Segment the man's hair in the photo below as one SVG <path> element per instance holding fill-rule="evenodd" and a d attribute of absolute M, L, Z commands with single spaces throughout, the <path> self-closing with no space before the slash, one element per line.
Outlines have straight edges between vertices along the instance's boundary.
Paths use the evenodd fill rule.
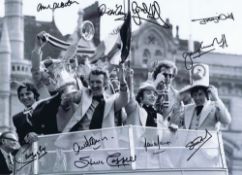
<path fill-rule="evenodd" d="M 7 131 L 3 132 L 0 136 L 0 147 L 3 143 L 3 141 L 6 137 L 6 135 L 11 134 L 15 134 L 11 131 Z"/>
<path fill-rule="evenodd" d="M 136 96 L 136 100 L 140 105 L 143 98 L 144 94 L 144 91 L 147 89 L 142 89 L 140 90 L 139 90 Z"/>
<path fill-rule="evenodd" d="M 37 90 L 33 84 L 28 82 L 24 82 L 24 83 L 20 85 L 17 89 L 17 94 L 19 99 L 20 97 L 20 91 L 24 88 L 28 89 L 26 90 L 29 91 L 33 92 L 35 100 L 37 101 L 38 100 L 40 95 L 39 94 Z"/>
<path fill-rule="evenodd" d="M 104 84 L 105 88 L 108 86 L 109 76 L 108 72 L 102 69 L 102 68 L 97 67 L 93 69 L 92 69 L 89 75 L 89 82 L 90 80 L 90 76 L 93 75 L 97 75 L 95 76 L 102 75 L 104 76 Z"/>
<path fill-rule="evenodd" d="M 164 67 L 168 69 L 173 69 L 173 75 L 175 76 L 177 73 L 177 68 L 174 62 L 168 60 L 164 60 L 162 61 L 155 67 L 153 75 L 153 79 L 155 80 L 157 76 L 161 71 L 160 71 L 162 67 Z"/>
<path fill-rule="evenodd" d="M 198 86 L 194 87 L 190 90 L 191 94 L 191 96 L 194 96 L 192 95 L 200 90 L 202 90 L 205 94 L 206 98 L 209 99 L 208 90 L 207 92 L 208 88 L 207 87 L 201 86 Z"/>

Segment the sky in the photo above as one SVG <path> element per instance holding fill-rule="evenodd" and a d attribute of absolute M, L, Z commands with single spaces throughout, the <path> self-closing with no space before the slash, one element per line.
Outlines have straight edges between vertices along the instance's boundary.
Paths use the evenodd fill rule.
<path fill-rule="evenodd" d="M 173 26 L 173 33 L 175 36 L 175 26 L 179 25 L 179 36 L 183 39 L 188 39 L 190 35 L 192 39 L 203 43 L 208 46 L 216 36 L 219 40 L 222 34 L 225 34 L 228 46 L 224 48 L 216 48 L 216 52 L 236 54 L 242 54 L 242 13 L 241 9 L 242 5 L 242 0 L 157 0 L 160 8 L 160 15 L 162 19 L 169 18 L 170 22 Z M 59 9 L 56 9 L 54 15 L 56 24 L 62 34 L 69 34 L 73 33 L 77 26 L 78 12 L 82 8 L 86 7 L 95 2 L 95 0 L 75 0 L 80 4 L 72 4 L 71 6 Z M 52 17 L 52 11 L 48 9 L 37 12 L 37 7 L 39 3 L 46 6 L 55 2 L 66 2 L 69 0 L 23 0 L 23 15 L 29 15 L 36 16 L 36 19 L 42 21 L 51 21 Z M 123 23 L 120 21 L 114 21 L 114 16 L 103 15 L 101 19 L 101 40 L 105 39 L 111 31 Z M 199 22 L 193 22 L 190 20 L 195 19 L 217 16 L 221 14 L 226 15 L 233 12 L 234 20 L 229 19 L 221 21 L 218 23 L 210 22 L 204 25 L 199 24 Z M 109 8 L 114 9 L 116 4 L 122 4 L 126 1 L 125 9 L 127 10 L 127 0 L 99 0 L 99 4 L 105 4 Z M 154 0 L 137 0 L 136 2 L 141 6 L 143 1 L 148 6 L 154 3 Z M 4 0 L 0 0 L 0 16 L 4 16 Z M 132 23 L 132 30 L 136 30 L 140 27 Z M 131 0 L 129 1 L 133 2 L 135 1 Z"/>

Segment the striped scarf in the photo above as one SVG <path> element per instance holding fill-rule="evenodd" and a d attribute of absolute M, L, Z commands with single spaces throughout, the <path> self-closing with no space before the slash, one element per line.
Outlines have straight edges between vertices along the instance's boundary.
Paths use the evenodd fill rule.
<path fill-rule="evenodd" d="M 42 38 L 38 38 L 44 41 L 46 41 L 53 46 L 59 48 L 63 50 L 67 50 L 67 49 L 71 44 L 61 40 L 53 36 L 48 33 L 45 33 Z M 85 54 L 89 56 L 93 56 L 95 54 L 95 50 L 93 49 L 87 48 L 83 46 L 80 46 L 79 44 L 77 51 L 78 54 Z"/>

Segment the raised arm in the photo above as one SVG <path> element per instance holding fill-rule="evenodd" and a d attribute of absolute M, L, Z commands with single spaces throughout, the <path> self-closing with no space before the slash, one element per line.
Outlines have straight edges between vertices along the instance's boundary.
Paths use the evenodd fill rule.
<path fill-rule="evenodd" d="M 208 89 L 208 93 L 209 91 L 211 101 L 214 101 L 215 103 L 216 109 L 216 113 L 215 113 L 217 121 L 218 121 L 225 125 L 225 126 L 231 123 L 231 117 L 227 109 L 222 101 L 218 95 L 218 92 L 216 87 L 212 86 L 211 85 Z"/>
<path fill-rule="evenodd" d="M 120 64 L 119 69 L 119 73 L 120 89 L 119 94 L 114 103 L 115 111 L 117 111 L 121 110 L 121 108 L 126 106 L 128 104 L 130 96 L 129 98 L 129 91 L 127 83 L 125 79 L 124 66 L 123 64 Z"/>

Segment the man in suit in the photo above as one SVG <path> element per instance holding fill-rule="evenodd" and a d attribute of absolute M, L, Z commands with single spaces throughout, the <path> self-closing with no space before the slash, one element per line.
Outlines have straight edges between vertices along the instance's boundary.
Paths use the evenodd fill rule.
<path fill-rule="evenodd" d="M 158 98 L 156 102 L 156 108 L 159 114 L 160 113 L 163 117 L 164 115 L 164 119 L 170 121 L 173 116 L 173 120 L 177 117 L 178 119 L 177 114 L 180 113 L 181 106 L 181 102 L 180 98 L 179 93 L 173 86 L 172 83 L 177 73 L 177 68 L 174 62 L 167 60 L 163 60 L 155 67 L 152 75 L 153 77 L 154 84 L 158 93 Z M 180 123 L 179 126 L 181 126 Z"/>
<path fill-rule="evenodd" d="M 38 100 L 39 96 L 39 94 L 37 90 L 32 83 L 27 83 L 27 82 L 20 85 L 17 90 L 17 93 L 19 101 L 25 106 L 25 109 L 17 114 L 13 116 L 13 122 L 16 129 L 16 131 L 18 135 L 21 146 L 22 145 L 28 142 L 31 142 L 37 139 L 37 135 L 34 133 L 34 129 L 32 125 L 32 113 L 34 106 L 33 104 Z"/>
<path fill-rule="evenodd" d="M 79 91 L 72 93 L 59 92 L 57 95 L 39 104 L 36 108 L 33 114 L 33 122 L 38 134 L 52 134 L 61 132 L 78 131 L 80 130 L 97 129 L 108 127 L 115 127 L 115 112 L 119 111 L 123 107 L 128 104 L 129 98 L 129 93 L 125 79 L 123 69 L 121 69 L 120 78 L 120 92 L 112 95 L 107 94 L 105 91 L 108 85 L 109 77 L 107 72 L 100 68 L 95 68 L 90 72 L 89 79 L 89 84 L 90 88 L 82 87 Z"/>
<path fill-rule="evenodd" d="M 10 131 L 9 131 L 2 133 L 0 137 L 0 174 L 11 174 L 13 171 L 14 166 L 13 157 L 14 155 L 20 147 L 16 134 Z"/>
<path fill-rule="evenodd" d="M 186 88 L 186 91 L 190 92 L 194 103 L 189 104 L 184 106 L 184 119 L 183 117 L 184 128 L 189 129 L 195 129 L 204 130 L 202 129 L 214 130 L 219 129 L 220 122 L 224 126 L 228 125 L 231 121 L 231 117 L 228 111 L 220 98 L 216 87 L 209 85 L 209 72 L 208 65 L 202 64 L 195 64 L 192 73 L 192 84 Z"/>
<path fill-rule="evenodd" d="M 192 98 L 193 98 L 194 102 L 193 104 L 186 105 L 184 111 L 185 120 L 184 121 L 184 127 L 187 129 L 197 129 L 204 130 L 202 129 L 214 130 L 219 129 L 219 123 L 224 124 L 222 125 L 227 126 L 231 121 L 231 117 L 228 111 L 220 98 L 219 99 L 217 88 L 213 86 L 205 87 L 201 86 L 197 86 L 195 87 L 194 87 L 190 90 Z"/>
<path fill-rule="evenodd" d="M 73 131 L 93 129 L 97 129 L 109 127 L 115 127 L 115 112 L 120 111 L 123 107 L 127 105 L 129 101 L 129 90 L 126 83 L 125 78 L 123 65 L 120 65 L 119 72 L 119 82 L 120 80 L 119 92 L 112 95 L 106 94 L 105 90 L 108 85 L 109 77 L 107 72 L 100 68 L 96 68 L 91 71 L 89 77 L 89 83 L 90 89 L 84 88 L 81 91 L 81 101 L 76 111 L 71 119 L 66 126 L 64 130 L 69 131 L 67 130 Z M 77 119 L 79 121 L 76 123 Z"/>

